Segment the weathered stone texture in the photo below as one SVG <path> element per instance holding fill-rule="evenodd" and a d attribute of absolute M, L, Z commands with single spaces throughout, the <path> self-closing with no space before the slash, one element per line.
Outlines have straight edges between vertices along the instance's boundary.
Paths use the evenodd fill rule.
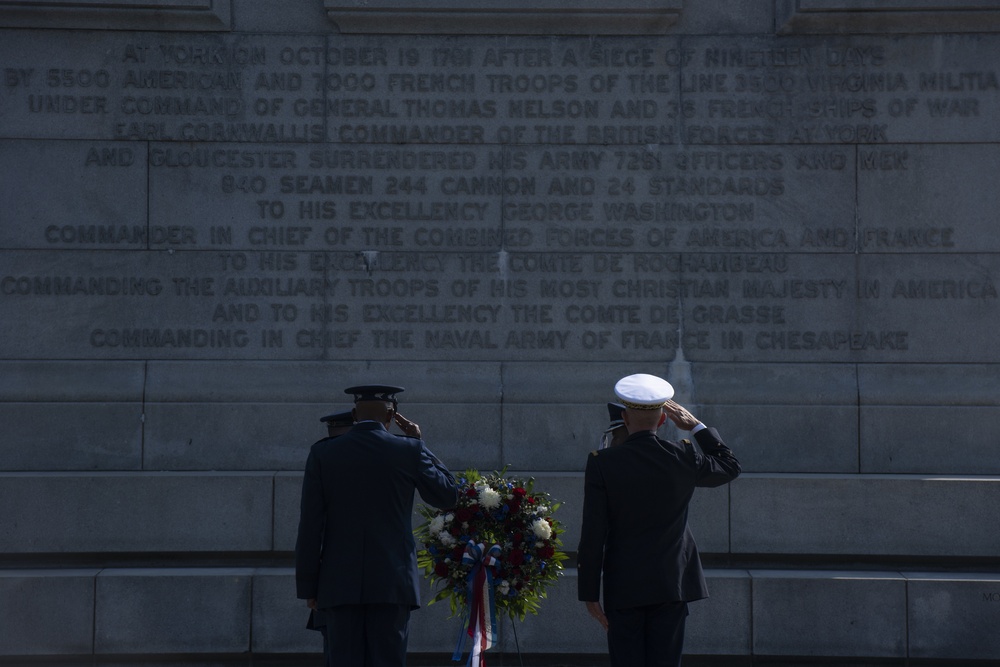
<path fill-rule="evenodd" d="M 456 472 L 472 468 L 530 475 L 559 502 L 567 551 L 579 541 L 583 467 L 606 425 L 614 380 L 638 371 L 670 379 L 678 401 L 719 432 L 743 463 L 744 475 L 730 487 L 696 492 L 689 518 L 700 547 L 713 561 L 710 599 L 691 606 L 689 652 L 726 657 L 988 660 L 994 658 L 1000 468 L 1000 366 L 996 171 L 1000 156 L 1000 16 L 994 2 L 799 0 L 457 2 L 197 0 L 126 2 L 0 0 L 0 556 L 0 612 L 14 624 L 0 632 L 0 656 L 80 657 L 127 666 L 133 654 L 218 656 L 219 662 L 318 651 L 288 567 L 295 540 L 302 468 L 311 444 L 326 434 L 319 417 L 349 408 L 343 387 L 372 381 L 403 385 L 401 412 L 421 425 L 429 447 Z M 500 630 L 504 651 L 604 654 L 604 639 L 577 600 L 572 566 L 535 618 Z M 449 653 L 458 630 L 442 604 L 414 615 L 412 652 Z M 46 602 L 57 589 L 64 604 L 57 626 Z"/>

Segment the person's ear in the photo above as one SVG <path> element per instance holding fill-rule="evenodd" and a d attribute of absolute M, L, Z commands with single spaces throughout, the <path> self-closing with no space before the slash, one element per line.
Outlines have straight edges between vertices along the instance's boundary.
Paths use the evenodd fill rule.
<path fill-rule="evenodd" d="M 657 427 L 658 428 L 664 424 L 667 418 L 667 416 L 662 410 L 660 416 L 659 421 Z"/>

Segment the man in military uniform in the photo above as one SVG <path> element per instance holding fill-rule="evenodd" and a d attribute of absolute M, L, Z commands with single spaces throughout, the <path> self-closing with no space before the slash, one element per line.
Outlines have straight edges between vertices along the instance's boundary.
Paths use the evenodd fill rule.
<path fill-rule="evenodd" d="M 354 425 L 353 411 L 345 411 L 324 416 L 319 420 L 327 426 L 327 438 L 333 438 L 345 434 Z"/>
<path fill-rule="evenodd" d="M 601 449 L 617 445 L 624 441 L 628 436 L 628 432 L 623 419 L 623 415 L 625 408 L 623 404 L 609 402 L 607 405 L 609 416 L 609 424 L 602 436 Z"/>
<path fill-rule="evenodd" d="M 707 597 L 708 593 L 697 547 L 687 524 L 688 506 L 696 487 L 714 487 L 730 482 L 741 473 L 740 464 L 713 428 L 708 428 L 672 399 L 674 389 L 664 379 L 639 373 L 621 379 L 614 389 L 625 409 L 622 417 L 629 434 L 622 444 L 591 453 L 586 466 L 582 532 L 578 549 L 578 598 L 586 603 L 588 611 L 606 630 L 612 667 L 680 666 L 688 602 Z M 693 434 L 697 447 L 688 440 L 677 443 L 658 438 L 655 431 L 668 419 Z M 603 574 L 603 607 L 600 600 Z"/>
<path fill-rule="evenodd" d="M 337 413 L 330 414 L 320 418 L 320 421 L 326 425 L 327 431 L 327 436 L 323 439 L 335 438 L 346 433 L 353 425 L 353 411 L 346 411 Z M 307 629 L 318 631 L 322 633 L 323 638 L 324 656 L 327 652 L 327 648 L 328 642 L 325 623 L 318 618 L 316 610 L 310 609 L 308 620 L 306 625 Z M 325 667 L 332 667 L 332 663 L 327 659 Z"/>
<path fill-rule="evenodd" d="M 322 440 L 311 447 L 304 474 L 296 554 L 296 595 L 317 613 L 316 623 L 327 626 L 326 660 L 337 665 L 362 667 L 404 665 L 410 611 L 419 607 L 419 581 L 411 522 L 414 491 L 418 492 L 425 503 L 442 509 L 457 505 L 457 487 L 454 477 L 420 440 L 420 426 L 398 415 L 396 395 L 404 389 L 384 384 L 351 387 L 344 391 L 354 396 L 354 425 L 345 435 Z M 408 437 L 393 435 L 387 429 L 395 421 Z"/>

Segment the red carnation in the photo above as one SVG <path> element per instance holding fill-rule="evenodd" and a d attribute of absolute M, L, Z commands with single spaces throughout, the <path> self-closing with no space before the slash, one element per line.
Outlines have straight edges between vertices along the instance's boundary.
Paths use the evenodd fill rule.
<path fill-rule="evenodd" d="M 456 519 L 461 522 L 467 522 L 473 515 L 472 509 L 464 508 L 460 508 L 456 510 L 455 515 Z"/>
<path fill-rule="evenodd" d="M 513 566 L 518 566 L 523 562 L 524 558 L 524 552 L 519 549 L 513 549 L 510 553 L 508 557 L 508 562 Z"/>
<path fill-rule="evenodd" d="M 465 494 L 467 497 L 474 498 L 477 496 L 477 491 L 473 488 L 469 488 L 466 492 Z"/>
<path fill-rule="evenodd" d="M 515 487 L 513 490 L 513 495 L 519 498 L 525 496 L 526 494 L 526 490 L 522 487 Z"/>
<path fill-rule="evenodd" d="M 538 553 L 539 556 L 544 559 L 549 559 L 553 557 L 555 552 L 554 547 L 547 545 L 539 548 Z"/>
<path fill-rule="evenodd" d="M 513 541 L 516 545 L 517 544 L 521 543 L 523 541 L 523 537 L 522 533 L 518 532 L 513 534 Z"/>
<path fill-rule="evenodd" d="M 442 561 L 436 563 L 434 570 L 434 574 L 440 578 L 444 578 L 448 576 L 449 570 L 448 565 Z"/>
<path fill-rule="evenodd" d="M 465 552 L 465 546 L 460 545 L 453 548 L 452 556 L 453 560 L 457 561 L 461 561 Z"/>

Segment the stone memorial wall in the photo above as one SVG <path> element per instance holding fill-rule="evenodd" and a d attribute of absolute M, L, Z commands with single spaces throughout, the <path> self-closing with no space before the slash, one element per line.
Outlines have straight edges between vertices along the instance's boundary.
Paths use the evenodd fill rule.
<path fill-rule="evenodd" d="M 692 606 L 688 650 L 692 656 L 984 660 L 1000 655 L 1000 532 L 1000 379 L 1000 234 L 1000 41 L 997 3 L 767 1 L 534 3 L 340 2 L 23 3 L 0 0 L 0 423 L 0 610 L 17 631 L 0 633 L 0 662 L 39 655 L 97 660 L 124 655 L 293 655 L 319 652 L 318 635 L 305 631 L 290 569 L 301 471 L 309 445 L 324 434 L 318 417 L 347 407 L 342 387 L 370 381 L 405 385 L 400 410 L 421 424 L 430 447 L 453 468 L 510 469 L 529 474 L 561 501 L 567 551 L 577 546 L 585 456 L 598 443 L 615 379 L 635 371 L 663 375 L 700 419 L 717 427 L 745 465 L 741 480 L 696 496 L 691 525 L 710 565 L 711 600 Z M 518 649 L 531 654 L 603 654 L 569 571 L 539 615 L 518 628 Z M 438 604 L 414 615 L 413 654 L 450 654 L 455 623 Z M 55 620 L 39 602 L 55 590 L 67 599 L 67 616 Z"/>

